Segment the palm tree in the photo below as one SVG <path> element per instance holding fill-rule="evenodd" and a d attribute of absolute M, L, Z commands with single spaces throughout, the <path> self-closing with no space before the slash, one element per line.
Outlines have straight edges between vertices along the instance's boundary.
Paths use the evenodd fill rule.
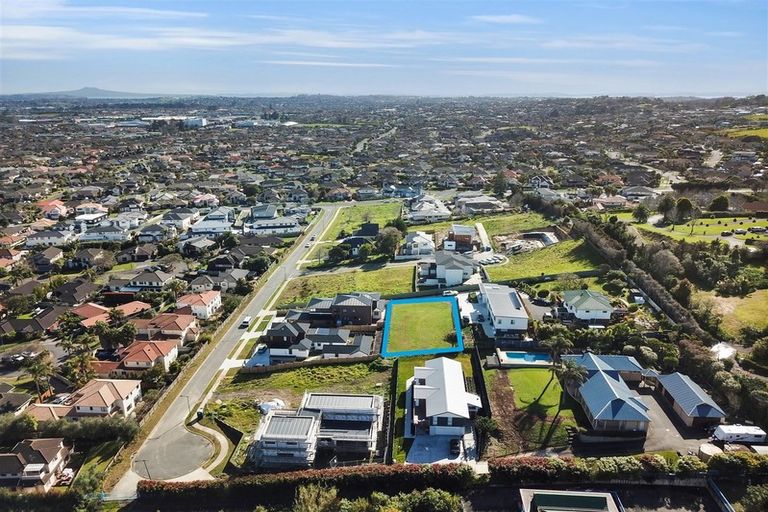
<path fill-rule="evenodd" d="M 113 308 L 109 310 L 108 316 L 110 324 L 115 327 L 120 327 L 125 323 L 126 319 L 125 313 L 123 311 L 116 308 Z"/>
<path fill-rule="evenodd" d="M 574 361 L 570 360 L 564 360 L 559 364 L 552 367 L 555 373 L 562 385 L 563 390 L 570 390 L 570 385 L 575 384 L 577 385 L 582 383 L 585 379 L 587 375 L 587 371 L 585 368 Z"/>
<path fill-rule="evenodd" d="M 541 342 L 541 346 L 548 349 L 554 363 L 558 363 L 560 360 L 560 356 L 565 352 L 573 348 L 573 343 L 567 338 L 561 334 L 557 334 L 548 339 Z"/>
<path fill-rule="evenodd" d="M 24 372 L 30 376 L 34 381 L 38 397 L 42 401 L 41 383 L 44 383 L 46 390 L 50 388 L 49 380 L 55 370 L 51 354 L 47 349 L 36 356 L 25 361 L 23 368 Z"/>
<path fill-rule="evenodd" d="M 166 289 L 172 293 L 174 299 L 178 298 L 179 293 L 180 293 L 186 288 L 187 284 L 186 282 L 179 279 L 173 279 L 166 285 Z"/>
<path fill-rule="evenodd" d="M 71 370 L 71 374 L 76 385 L 79 387 L 91 380 L 96 375 L 92 367 L 91 356 L 88 352 L 82 352 L 71 357 L 67 363 Z"/>

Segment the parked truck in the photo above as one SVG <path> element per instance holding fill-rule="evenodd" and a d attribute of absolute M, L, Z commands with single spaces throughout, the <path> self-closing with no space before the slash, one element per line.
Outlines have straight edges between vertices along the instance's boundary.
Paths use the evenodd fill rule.
<path fill-rule="evenodd" d="M 766 432 L 757 426 L 748 426 L 736 424 L 737 425 L 721 425 L 716 428 L 713 435 L 715 439 L 726 442 L 739 443 L 764 443 L 766 440 Z"/>

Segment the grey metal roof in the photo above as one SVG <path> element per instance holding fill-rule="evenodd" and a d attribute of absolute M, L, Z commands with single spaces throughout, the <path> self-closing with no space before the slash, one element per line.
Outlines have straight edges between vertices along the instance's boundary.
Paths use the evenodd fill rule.
<path fill-rule="evenodd" d="M 318 410 L 371 410 L 376 409 L 377 399 L 376 395 L 351 395 L 316 393 L 308 393 L 305 398 L 302 408 Z"/>
<path fill-rule="evenodd" d="M 283 439 L 304 439 L 310 434 L 317 419 L 311 415 L 301 416 L 289 416 L 275 415 L 270 418 L 263 437 Z"/>
<path fill-rule="evenodd" d="M 648 408 L 642 401 L 640 397 L 634 395 L 621 378 L 615 377 L 604 372 L 599 371 L 583 384 L 579 390 L 585 405 L 594 419 L 599 420 L 628 421 L 640 421 L 649 422 L 650 418 L 647 414 Z"/>
<path fill-rule="evenodd" d="M 672 398 L 681 408 L 688 415 L 694 417 L 726 417 L 725 413 L 703 389 L 686 375 L 677 372 L 672 374 L 658 376 L 659 381 Z"/>
<path fill-rule="evenodd" d="M 487 301 L 490 311 L 497 317 L 528 318 L 528 315 L 516 290 L 507 286 L 495 284 L 482 283 L 480 286 L 480 293 L 484 295 Z"/>
<path fill-rule="evenodd" d="M 580 354 L 573 354 L 563 355 L 561 359 L 570 360 L 583 367 L 590 373 L 598 371 L 613 372 L 642 372 L 643 368 L 634 357 L 621 355 L 599 355 L 588 352 Z"/>

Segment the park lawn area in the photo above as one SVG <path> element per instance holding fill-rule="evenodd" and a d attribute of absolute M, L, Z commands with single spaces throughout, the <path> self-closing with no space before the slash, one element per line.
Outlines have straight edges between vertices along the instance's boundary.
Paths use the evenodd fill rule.
<path fill-rule="evenodd" d="M 727 334 L 737 336 L 741 328 L 747 326 L 762 328 L 768 327 L 768 290 L 762 289 L 749 294 L 744 297 L 721 297 L 712 292 L 699 292 L 697 296 L 704 296 L 712 298 L 716 305 L 715 310 L 723 316 L 722 327 Z"/>
<path fill-rule="evenodd" d="M 289 281 L 276 303 L 279 310 L 291 305 L 305 305 L 313 297 L 332 297 L 339 293 L 346 293 L 358 291 L 365 292 L 378 292 L 385 296 L 395 294 L 411 292 L 413 288 L 413 266 L 398 266 L 372 270 L 358 270 L 347 272 L 321 274 L 301 277 Z"/>
<path fill-rule="evenodd" d="M 382 229 L 386 223 L 399 217 L 401 210 L 401 201 L 393 201 L 391 202 L 370 204 L 362 203 L 358 203 L 350 207 L 342 208 L 337 214 L 333 223 L 325 234 L 323 240 L 334 240 L 338 239 L 342 231 L 349 235 L 356 230 L 365 222 L 369 222 L 378 223 Z"/>
<path fill-rule="evenodd" d="M 534 212 L 529 212 L 525 213 L 517 213 L 498 215 L 487 215 L 466 219 L 410 226 L 408 228 L 408 232 L 421 231 L 430 233 L 434 233 L 446 230 L 453 224 L 461 224 L 474 226 L 475 223 L 482 222 L 489 237 L 502 234 L 507 234 L 544 227 L 550 224 L 541 214 Z"/>
<path fill-rule="evenodd" d="M 742 129 L 734 129 L 726 130 L 725 133 L 728 137 L 736 138 L 748 136 L 756 136 L 761 138 L 768 139 L 768 128 L 744 128 Z"/>
<path fill-rule="evenodd" d="M 270 400 L 275 397 L 283 399 L 289 407 L 298 407 L 305 391 L 314 391 L 368 394 L 372 393 L 385 394 L 391 371 L 390 366 L 373 362 L 296 368 L 264 374 L 239 373 L 235 370 L 231 370 L 214 393 L 214 402 L 218 399 L 225 401 L 240 399 L 253 403 Z"/>
<path fill-rule="evenodd" d="M 405 408 L 406 386 L 407 382 L 413 375 L 415 367 L 423 365 L 425 361 L 432 359 L 433 357 L 417 356 L 419 357 L 398 358 L 398 370 L 396 395 L 395 428 L 393 446 L 393 457 L 396 462 L 404 463 L 413 440 L 404 438 L 405 416 Z M 461 362 L 465 377 L 472 377 L 471 356 L 466 353 L 459 353 L 457 354 L 443 354 L 435 357 L 447 357 Z"/>
<path fill-rule="evenodd" d="M 452 311 L 452 304 L 446 301 L 440 302 L 393 304 L 390 313 L 391 317 L 387 351 L 394 352 L 436 348 L 449 348 L 453 346 L 451 335 L 455 333 Z"/>
<path fill-rule="evenodd" d="M 486 267 L 491 281 L 498 281 L 511 280 L 542 275 L 570 273 L 595 269 L 604 262 L 583 240 L 567 240 L 542 249 L 518 255 L 510 256 L 508 262 L 501 265 L 492 265 Z"/>
<path fill-rule="evenodd" d="M 768 233 L 749 233 L 742 235 L 734 235 L 730 237 L 721 237 L 720 233 L 727 230 L 732 231 L 736 229 L 747 229 L 751 227 L 763 227 L 768 228 L 768 219 L 760 219 L 753 217 L 730 217 L 711 219 L 705 218 L 697 219 L 691 232 L 691 222 L 680 225 L 673 225 L 658 227 L 648 223 L 636 223 L 630 213 L 617 213 L 618 218 L 629 223 L 637 229 L 666 236 L 678 241 L 685 240 L 690 242 L 701 241 L 710 242 L 715 239 L 727 240 L 731 238 L 743 240 L 753 239 L 758 240 L 768 240 Z"/>
<path fill-rule="evenodd" d="M 87 453 L 82 466 L 78 474 L 78 476 L 90 467 L 95 466 L 97 475 L 103 475 L 106 470 L 107 466 L 117 453 L 123 443 L 120 441 L 116 440 L 102 443 L 91 448 Z"/>

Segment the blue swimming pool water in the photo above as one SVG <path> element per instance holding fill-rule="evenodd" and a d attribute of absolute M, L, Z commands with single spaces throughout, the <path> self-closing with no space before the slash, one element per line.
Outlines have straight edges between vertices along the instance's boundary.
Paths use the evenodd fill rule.
<path fill-rule="evenodd" d="M 550 356 L 546 354 L 525 352 L 517 351 L 507 352 L 505 354 L 508 359 L 515 360 L 530 362 L 544 361 L 545 362 L 551 362 Z"/>

